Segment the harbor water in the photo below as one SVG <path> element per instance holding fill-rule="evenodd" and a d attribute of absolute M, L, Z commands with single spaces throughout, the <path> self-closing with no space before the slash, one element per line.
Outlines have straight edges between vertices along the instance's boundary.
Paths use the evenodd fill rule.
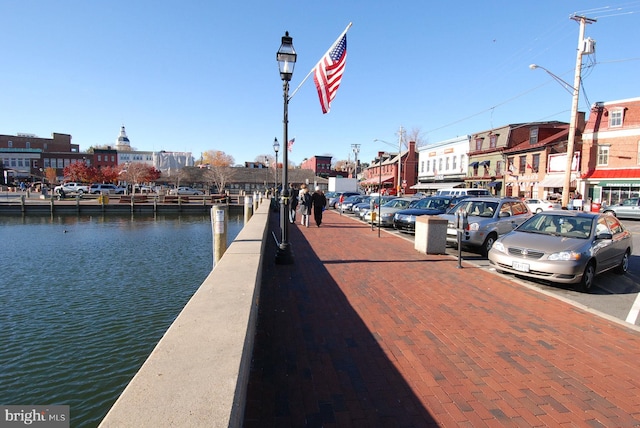
<path fill-rule="evenodd" d="M 0 217 L 0 405 L 70 405 L 72 427 L 96 427 L 181 310 L 210 272 L 213 264 L 212 228 L 209 215 L 119 216 Z M 231 213 L 228 220 L 227 241 L 231 243 L 242 227 L 242 216 Z"/>

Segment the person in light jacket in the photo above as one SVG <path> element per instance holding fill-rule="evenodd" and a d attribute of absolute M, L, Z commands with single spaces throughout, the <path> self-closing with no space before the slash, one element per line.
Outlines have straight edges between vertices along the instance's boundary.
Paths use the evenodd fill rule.
<path fill-rule="evenodd" d="M 301 213 L 301 224 L 304 226 L 309 227 L 309 217 L 311 213 L 312 202 L 311 197 L 305 184 L 300 191 L 299 201 Z"/>

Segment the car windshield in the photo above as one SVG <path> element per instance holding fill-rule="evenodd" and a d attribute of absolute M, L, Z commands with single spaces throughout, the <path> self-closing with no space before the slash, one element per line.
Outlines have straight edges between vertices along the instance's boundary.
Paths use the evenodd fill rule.
<path fill-rule="evenodd" d="M 488 217 L 488 218 L 493 217 L 498 207 L 499 203 L 494 201 L 470 200 L 464 200 L 459 202 L 455 207 L 451 209 L 451 212 L 456 212 L 461 210 L 467 213 L 467 215 L 471 216 Z"/>
<path fill-rule="evenodd" d="M 383 207 L 392 208 L 407 208 L 410 202 L 409 200 L 399 199 L 394 199 L 384 204 Z"/>
<path fill-rule="evenodd" d="M 540 213 L 530 218 L 517 228 L 517 230 L 523 232 L 544 234 L 557 236 L 570 237 L 585 239 L 589 237 L 591 233 L 592 223 L 592 218 L 548 214 Z"/>
<path fill-rule="evenodd" d="M 426 209 L 443 210 L 447 207 L 449 203 L 449 199 L 433 198 L 426 198 L 421 200 L 416 204 L 415 208 Z"/>

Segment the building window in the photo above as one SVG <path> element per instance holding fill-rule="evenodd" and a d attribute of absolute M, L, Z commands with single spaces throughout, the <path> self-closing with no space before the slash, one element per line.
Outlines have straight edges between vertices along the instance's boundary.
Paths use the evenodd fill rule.
<path fill-rule="evenodd" d="M 520 175 L 524 175 L 526 172 L 526 156 L 522 155 L 524 156 L 519 156 L 519 163 L 518 172 Z"/>
<path fill-rule="evenodd" d="M 532 171 L 533 173 L 537 173 L 539 172 L 540 160 L 540 154 L 534 154 L 532 157 Z"/>
<path fill-rule="evenodd" d="M 497 146 L 497 142 L 498 134 L 491 134 L 490 137 L 490 148 L 494 148 Z"/>
<path fill-rule="evenodd" d="M 609 111 L 609 127 L 621 127 L 623 124 L 623 109 L 621 108 L 617 108 Z"/>
<path fill-rule="evenodd" d="M 425 172 L 425 163 L 423 160 L 420 164 L 420 172 L 423 173 Z"/>
<path fill-rule="evenodd" d="M 438 164 L 438 169 L 441 171 L 443 171 L 443 160 L 444 159 L 440 158 Z"/>
<path fill-rule="evenodd" d="M 12 148 L 13 147 L 13 143 L 12 141 L 8 141 L 8 148 Z"/>
<path fill-rule="evenodd" d="M 31 144 L 28 140 L 26 143 L 26 147 L 27 149 L 31 148 Z"/>
<path fill-rule="evenodd" d="M 457 165 L 456 160 L 457 162 L 457 156 L 453 156 L 452 159 L 452 170 L 456 171 L 455 170 L 457 169 Z"/>
<path fill-rule="evenodd" d="M 448 156 L 445 159 L 445 170 L 448 171 L 449 171 L 450 167 L 450 160 Z"/>
<path fill-rule="evenodd" d="M 515 170 L 514 157 L 509 157 L 507 160 L 508 168 L 509 172 L 514 173 L 515 173 Z"/>
<path fill-rule="evenodd" d="M 530 133 L 529 138 L 530 145 L 533 145 L 538 143 L 538 137 L 539 129 L 538 127 L 534 127 L 530 129 Z"/>
<path fill-rule="evenodd" d="M 476 151 L 478 151 L 482 150 L 482 148 L 483 138 L 476 138 L 475 142 L 476 144 Z"/>
<path fill-rule="evenodd" d="M 496 167 L 495 172 L 496 176 L 502 175 L 502 167 L 503 161 L 499 160 L 497 161 L 496 162 Z"/>
<path fill-rule="evenodd" d="M 611 148 L 607 145 L 600 145 L 599 147 L 598 145 L 597 165 L 600 166 L 604 166 L 608 165 L 609 152 L 609 148 Z"/>
<path fill-rule="evenodd" d="M 465 163 L 465 156 L 463 153 L 460 158 L 460 172 L 462 172 L 464 171 Z"/>

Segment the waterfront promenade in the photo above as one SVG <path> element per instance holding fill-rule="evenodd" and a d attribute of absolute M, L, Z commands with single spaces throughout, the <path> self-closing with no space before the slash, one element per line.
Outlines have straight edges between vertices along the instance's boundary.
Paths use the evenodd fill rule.
<path fill-rule="evenodd" d="M 274 265 L 276 244 L 268 243 L 264 259 L 257 331 L 246 400 L 244 427 L 394 427 L 459 426 L 477 427 L 512 426 L 623 427 L 640 426 L 640 375 L 636 366 L 640 358 L 640 333 L 636 327 L 607 319 L 465 262 L 460 270 L 456 259 L 446 255 L 426 255 L 415 250 L 413 242 L 382 232 L 333 211 L 325 213 L 322 227 L 290 225 L 290 239 L 296 264 L 285 266 Z M 268 227 L 279 237 L 278 215 L 271 215 Z"/>

